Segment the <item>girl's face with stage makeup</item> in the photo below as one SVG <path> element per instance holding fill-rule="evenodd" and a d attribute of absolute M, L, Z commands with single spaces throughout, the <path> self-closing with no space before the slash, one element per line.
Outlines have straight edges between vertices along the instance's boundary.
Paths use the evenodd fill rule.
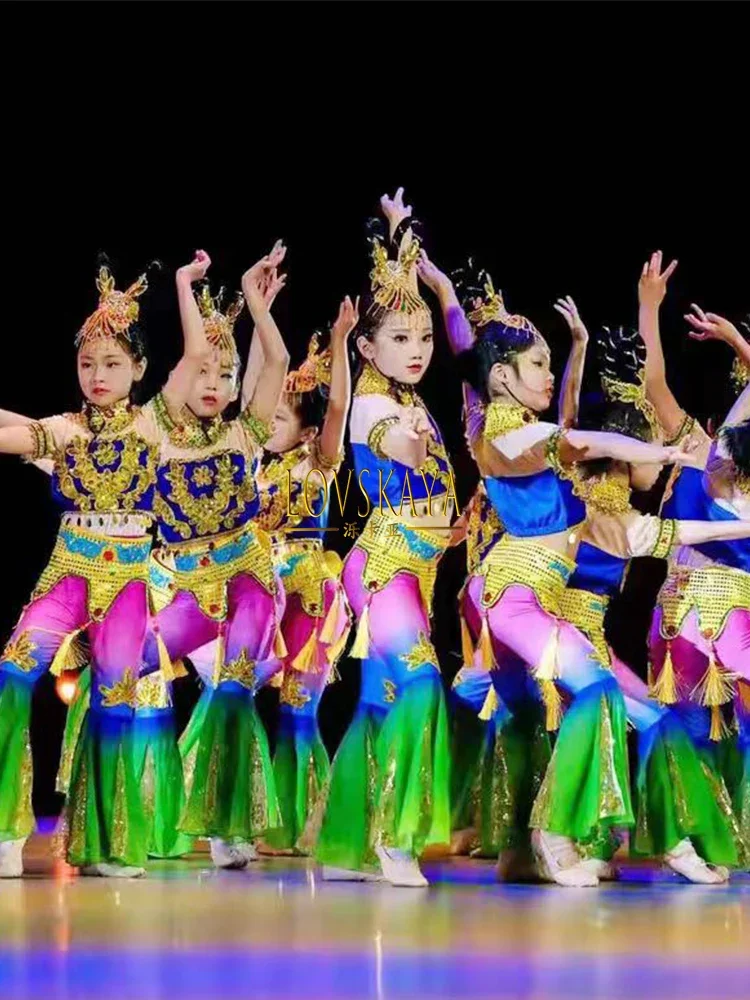
<path fill-rule="evenodd" d="M 264 446 L 266 451 L 277 454 L 282 454 L 294 448 L 304 440 L 311 440 L 315 433 L 315 428 L 307 429 L 303 427 L 299 411 L 294 407 L 293 402 L 294 397 L 290 398 L 288 394 L 284 393 L 279 402 L 273 420 L 273 433 Z"/>
<path fill-rule="evenodd" d="M 431 360 L 434 347 L 433 343 L 432 320 L 427 311 L 409 315 L 388 312 L 372 339 L 360 336 L 357 342 L 360 353 L 384 375 L 404 384 L 417 384 L 422 378 Z"/>
<path fill-rule="evenodd" d="M 109 407 L 129 397 L 134 382 L 142 379 L 146 366 L 146 360 L 136 361 L 117 339 L 107 338 L 82 345 L 77 354 L 77 367 L 79 383 L 82 393 L 88 402 L 100 407 Z"/>
<path fill-rule="evenodd" d="M 215 350 L 203 364 L 192 385 L 187 404 L 190 410 L 198 417 L 211 418 L 223 413 L 229 404 L 236 399 L 239 391 L 238 380 L 238 371 L 236 359 L 230 352 Z"/>
<path fill-rule="evenodd" d="M 528 349 L 516 355 L 511 362 L 494 366 L 490 375 L 490 394 L 493 398 L 499 396 L 511 402 L 517 402 L 535 412 L 544 412 L 550 407 L 554 392 L 554 377 L 550 368 L 550 353 L 545 341 L 539 340 Z"/>

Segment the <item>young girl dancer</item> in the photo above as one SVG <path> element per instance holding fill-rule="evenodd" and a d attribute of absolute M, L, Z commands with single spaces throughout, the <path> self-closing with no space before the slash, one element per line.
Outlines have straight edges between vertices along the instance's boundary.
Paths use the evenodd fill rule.
<path fill-rule="evenodd" d="M 575 842 L 590 840 L 600 828 L 632 824 L 625 736 L 625 706 L 616 682 L 590 642 L 562 617 L 561 596 L 575 566 L 574 557 L 586 508 L 573 491 L 570 467 L 575 458 L 613 458 L 628 462 L 674 461 L 674 451 L 613 434 L 566 430 L 559 424 L 538 422 L 538 414 L 549 408 L 553 386 L 547 345 L 530 320 L 509 314 L 497 292 L 471 316 L 478 328 L 477 340 L 463 318 L 452 284 L 424 257 L 419 271 L 439 295 L 454 350 L 463 350 L 468 376 L 483 406 L 467 413 L 467 433 L 489 496 L 507 532 L 492 548 L 469 587 L 472 603 L 481 609 L 481 631 L 501 657 L 507 650 L 532 667 L 535 677 L 549 693 L 552 681 L 561 685 L 572 700 L 559 731 L 556 747 L 531 812 L 532 842 L 539 874 L 561 885 L 578 886 L 597 885 L 597 876 L 583 868 Z M 520 693 L 515 670 L 500 695 L 511 711 Z"/>
<path fill-rule="evenodd" d="M 191 386 L 186 406 L 177 412 L 165 404 L 159 414 L 168 435 L 158 470 L 157 525 L 161 545 L 152 564 L 151 583 L 166 603 L 154 618 L 143 656 L 147 671 L 159 668 L 161 643 L 174 662 L 218 637 L 212 687 L 206 689 L 184 737 L 187 800 L 180 827 L 187 835 L 210 837 L 212 857 L 217 866 L 237 867 L 247 862 L 241 845 L 278 825 L 279 818 L 265 731 L 255 711 L 254 692 L 282 666 L 273 651 L 283 596 L 276 582 L 267 537 L 257 532 L 252 521 L 259 509 L 255 472 L 286 377 L 288 354 L 263 298 L 267 277 L 283 259 L 285 249 L 279 244 L 243 276 L 243 292 L 264 350 L 263 371 L 251 403 L 235 421 L 224 421 L 223 412 L 239 394 L 238 359 L 232 330 L 242 304 L 237 300 L 224 314 L 205 286 L 197 302 L 191 285 L 204 275 L 209 263 L 203 259 L 203 275 L 184 270 L 177 286 L 185 343 L 198 343 L 207 358 Z"/>
<path fill-rule="evenodd" d="M 85 400 L 82 411 L 0 429 L 0 451 L 54 460 L 53 494 L 64 511 L 54 552 L 0 660 L 0 873 L 8 877 L 22 874 L 21 848 L 33 825 L 31 809 L 31 761 L 28 732 L 32 687 L 46 669 L 62 670 L 75 637 L 85 631 L 91 648 L 92 664 L 91 708 L 78 741 L 70 786 L 68 860 L 88 874 L 141 875 L 146 852 L 145 824 L 133 757 L 133 726 L 140 657 L 147 624 L 147 574 L 153 499 L 161 435 L 154 403 L 138 409 L 129 402 L 131 388 L 144 376 L 146 357 L 137 323 L 140 297 L 147 287 L 145 275 L 123 292 L 117 291 L 108 269 L 101 268 L 97 282 L 100 295 L 98 308 L 85 322 L 76 339 L 79 384 Z M 185 354 L 162 393 L 170 406 L 181 407 L 201 359 L 187 344 Z"/>
<path fill-rule="evenodd" d="M 390 225 L 387 239 L 373 239 L 372 297 L 357 330 L 357 347 L 364 363 L 356 385 L 349 424 L 356 474 L 368 499 L 369 521 L 345 560 L 343 578 L 346 594 L 359 622 L 352 655 L 362 658 L 362 685 L 358 709 L 334 760 L 327 800 L 321 802 L 322 823 L 315 848 L 315 857 L 324 865 L 324 877 L 378 878 L 377 867 L 392 885 L 423 886 L 427 884 L 416 861 L 426 844 L 448 842 L 450 834 L 447 721 L 438 658 L 430 639 L 431 602 L 438 562 L 449 541 L 455 494 L 451 468 L 438 428 L 415 391 L 432 357 L 432 325 L 429 310 L 417 288 L 416 263 L 419 245 L 411 230 L 411 211 L 398 191 L 394 200 L 384 197 L 381 205 Z"/>

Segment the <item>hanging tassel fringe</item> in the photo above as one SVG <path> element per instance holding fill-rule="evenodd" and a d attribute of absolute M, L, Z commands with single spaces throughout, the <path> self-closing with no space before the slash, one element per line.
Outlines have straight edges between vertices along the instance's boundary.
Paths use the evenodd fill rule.
<path fill-rule="evenodd" d="M 317 662 L 318 641 L 317 628 L 317 621 L 308 639 L 299 651 L 291 663 L 292 668 L 301 673 L 316 673 L 320 671 Z"/>
<path fill-rule="evenodd" d="M 50 669 L 50 673 L 57 678 L 68 669 L 70 669 L 71 656 L 75 657 L 74 645 L 77 638 L 86 626 L 84 626 L 65 636 L 53 659 Z"/>
<path fill-rule="evenodd" d="M 283 636 L 280 623 L 276 628 L 273 645 L 273 651 L 275 656 L 280 659 L 286 658 L 288 654 L 288 650 Z"/>
<path fill-rule="evenodd" d="M 562 716 L 562 700 L 556 684 L 554 680 L 546 680 L 544 679 L 539 681 L 540 688 L 546 711 L 545 727 L 548 732 L 558 731 Z"/>
<path fill-rule="evenodd" d="M 350 656 L 354 658 L 366 659 L 369 654 L 369 602 L 364 608 L 358 624 L 354 643 L 350 652 Z"/>
<path fill-rule="evenodd" d="M 474 649 L 471 634 L 467 623 L 463 615 L 460 615 L 461 645 L 463 665 L 470 668 L 473 663 L 475 650 Z"/>
<path fill-rule="evenodd" d="M 175 676 L 174 669 L 165 644 L 160 634 L 156 632 L 156 641 L 158 653 L 159 667 L 164 681 L 168 683 L 174 680 Z"/>
<path fill-rule="evenodd" d="M 340 609 L 341 594 L 337 590 L 334 599 L 322 625 L 319 638 L 320 642 L 329 645 L 335 641 Z"/>
<path fill-rule="evenodd" d="M 216 647 L 213 671 L 213 685 L 216 687 L 219 683 L 225 658 L 225 640 L 223 632 L 220 632 L 216 642 Z"/>
<path fill-rule="evenodd" d="M 493 718 L 499 707 L 499 700 L 494 687 L 490 687 L 482 707 L 479 713 L 478 718 L 482 721 L 489 721 Z"/>
<path fill-rule="evenodd" d="M 335 666 L 336 662 L 341 655 L 346 645 L 349 635 L 350 627 L 346 627 L 337 641 L 326 649 L 326 656 L 329 663 L 330 664 Z"/>
<path fill-rule="evenodd" d="M 179 678 L 188 676 L 188 671 L 185 666 L 183 660 L 176 660 L 172 665 L 172 667 L 174 678 Z"/>
<path fill-rule="evenodd" d="M 675 672 L 671 654 L 671 642 L 668 640 L 664 662 L 658 678 L 654 683 L 653 678 L 653 667 L 652 669 L 652 679 L 650 685 L 650 695 L 663 705 L 672 705 L 678 701 L 678 695 Z"/>
<path fill-rule="evenodd" d="M 691 694 L 691 698 L 705 707 L 711 707 L 711 718 L 710 739 L 719 743 L 726 733 L 726 728 L 720 706 L 731 701 L 734 695 L 734 676 L 722 669 L 715 658 L 713 646 L 709 655 L 709 664 L 705 674 Z"/>
<path fill-rule="evenodd" d="M 541 682 L 546 681 L 553 681 L 559 676 L 558 663 L 559 631 L 557 624 L 545 646 L 535 672 L 536 679 Z"/>
<path fill-rule="evenodd" d="M 488 620 L 488 616 L 485 612 L 483 616 L 481 629 L 477 648 L 479 653 L 481 667 L 489 672 L 497 666 L 494 654 Z"/>

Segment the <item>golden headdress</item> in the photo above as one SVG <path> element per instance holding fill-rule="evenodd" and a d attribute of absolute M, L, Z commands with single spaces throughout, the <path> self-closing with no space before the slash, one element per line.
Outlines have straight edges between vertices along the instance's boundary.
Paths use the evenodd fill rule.
<path fill-rule="evenodd" d="M 309 343 L 307 357 L 298 369 L 290 372 L 286 377 L 285 388 L 286 393 L 296 393 L 312 391 L 322 385 L 329 386 L 331 379 L 331 354 L 330 347 L 319 352 L 319 335 L 316 331 L 312 336 Z"/>
<path fill-rule="evenodd" d="M 199 293 L 197 301 L 204 323 L 204 327 L 207 339 L 213 346 L 236 355 L 237 350 L 234 338 L 234 326 L 244 306 L 244 298 L 239 292 L 224 313 L 221 309 L 224 292 L 222 287 L 216 297 L 212 297 L 208 284 L 204 284 Z"/>
<path fill-rule="evenodd" d="M 430 311 L 429 307 L 420 294 L 417 277 L 416 263 L 422 246 L 410 227 L 404 234 L 400 242 L 396 259 L 390 259 L 387 248 L 381 238 L 377 236 L 371 237 L 373 268 L 370 273 L 373 304 L 370 308 L 377 307 L 411 316 Z"/>
<path fill-rule="evenodd" d="M 600 380 L 605 397 L 612 402 L 620 402 L 632 405 L 642 414 L 648 423 L 653 437 L 657 437 L 663 434 L 654 406 L 647 397 L 645 383 L 645 346 L 636 331 L 628 333 L 623 327 L 613 332 L 605 327 L 599 339 L 601 375 Z"/>
<path fill-rule="evenodd" d="M 491 276 L 486 272 L 481 272 L 480 280 L 484 279 L 483 288 L 483 295 L 474 296 L 481 300 L 468 314 L 469 321 L 479 329 L 491 322 L 501 323 L 507 327 L 528 331 L 541 339 L 541 335 L 533 323 L 527 318 L 521 315 L 511 314 L 506 309 L 501 291 L 495 291 Z"/>
<path fill-rule="evenodd" d="M 135 282 L 124 291 L 118 291 L 115 287 L 115 280 L 108 267 L 101 266 L 95 283 L 99 291 L 99 303 L 97 308 L 86 320 L 76 336 L 76 346 L 106 339 L 115 339 L 118 335 L 129 339 L 129 330 L 137 320 L 139 315 L 139 304 L 137 300 L 146 290 L 148 286 L 146 274 L 142 274 Z"/>

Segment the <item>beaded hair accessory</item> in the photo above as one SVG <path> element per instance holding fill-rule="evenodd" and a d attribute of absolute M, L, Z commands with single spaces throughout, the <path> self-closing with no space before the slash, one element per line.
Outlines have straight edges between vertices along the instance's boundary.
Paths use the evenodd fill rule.
<path fill-rule="evenodd" d="M 600 364 L 600 380 L 605 397 L 611 402 L 620 402 L 632 405 L 642 414 L 648 423 L 653 437 L 657 437 L 663 433 L 653 404 L 647 398 L 645 384 L 645 346 L 636 331 L 627 331 L 623 326 L 613 331 L 605 327 L 600 334 L 598 341 Z"/>
<path fill-rule="evenodd" d="M 329 386 L 331 379 L 331 352 L 329 347 L 322 351 L 318 351 L 320 335 L 316 332 L 312 336 L 309 342 L 307 357 L 298 369 L 291 372 L 287 375 L 285 383 L 285 392 L 290 393 L 297 393 L 313 391 L 321 386 Z"/>
<path fill-rule="evenodd" d="M 469 321 L 475 326 L 480 329 L 491 322 L 501 323 L 507 327 L 526 331 L 541 339 L 541 335 L 533 323 L 527 318 L 521 315 L 509 313 L 504 303 L 502 293 L 495 290 L 491 277 L 488 272 L 482 271 L 479 276 L 480 282 L 483 278 L 482 294 L 475 297 L 474 307 L 468 314 Z M 476 299 L 480 300 L 477 304 Z"/>
<path fill-rule="evenodd" d="M 220 350 L 236 354 L 237 350 L 234 338 L 234 326 L 244 306 L 244 300 L 242 294 L 238 293 L 225 312 L 221 309 L 224 292 L 222 287 L 216 297 L 212 297 L 208 284 L 204 284 L 197 297 L 198 305 L 203 319 L 206 336 L 210 344 Z"/>
<path fill-rule="evenodd" d="M 370 273 L 371 287 L 373 302 L 369 310 L 378 307 L 385 310 L 403 314 L 408 317 L 429 312 L 429 308 L 419 291 L 416 266 L 421 248 L 421 243 L 410 225 L 403 233 L 398 243 L 391 242 L 390 247 L 398 246 L 395 258 L 390 256 L 386 241 L 381 233 L 373 231 L 370 238 L 373 267 Z M 395 235 L 397 239 L 401 229 Z"/>
<path fill-rule="evenodd" d="M 123 336 L 129 340 L 129 330 L 137 320 L 139 315 L 139 304 L 137 300 L 146 290 L 148 286 L 146 274 L 142 274 L 135 282 L 124 291 L 118 291 L 115 287 L 115 280 L 108 267 L 101 266 L 95 283 L 99 292 L 99 303 L 97 308 L 86 320 L 76 336 L 75 342 L 76 346 Z"/>

